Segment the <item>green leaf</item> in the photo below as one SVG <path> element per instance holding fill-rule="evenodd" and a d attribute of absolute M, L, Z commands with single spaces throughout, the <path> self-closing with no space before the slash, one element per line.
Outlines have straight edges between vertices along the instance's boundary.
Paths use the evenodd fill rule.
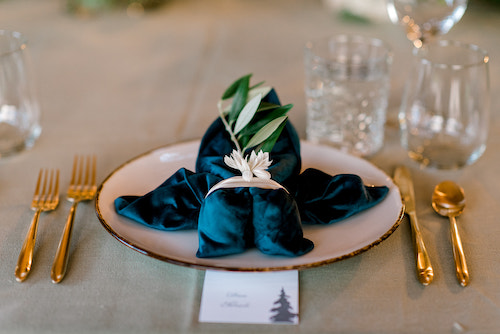
<path fill-rule="evenodd" d="M 252 137 L 243 150 L 244 151 L 248 148 L 250 148 L 256 146 L 260 144 L 270 137 L 280 126 L 287 118 L 287 116 L 281 116 L 268 123 L 264 126 Z"/>
<path fill-rule="evenodd" d="M 252 75 L 253 74 L 249 74 L 247 75 L 242 77 L 238 79 L 229 86 L 223 94 L 221 99 L 224 100 L 228 99 L 234 96 L 237 90 L 243 81 L 247 80 L 249 83 L 250 78 Z"/>
<path fill-rule="evenodd" d="M 272 135 L 263 143 L 260 149 L 264 152 L 271 152 L 282 131 L 286 125 L 286 122 L 282 122 L 276 131 L 274 131 Z"/>
<path fill-rule="evenodd" d="M 254 116 L 258 108 L 262 98 L 263 97 L 259 94 L 250 100 L 244 107 L 239 114 L 234 129 L 234 133 L 235 135 L 239 133 L 252 119 Z"/>
<path fill-rule="evenodd" d="M 250 87 L 250 91 L 252 89 L 254 89 L 260 86 L 266 82 L 264 81 L 262 81 Z"/>
<path fill-rule="evenodd" d="M 250 88 L 248 94 L 248 98 L 249 100 L 258 95 L 261 94 L 262 97 L 264 97 L 271 91 L 272 87 L 266 86 L 262 87 L 254 88 Z"/>
<path fill-rule="evenodd" d="M 279 105 L 263 101 L 261 101 L 261 103 L 258 108 L 257 113 L 274 109 L 281 106 L 279 106 Z"/>
<path fill-rule="evenodd" d="M 249 85 L 250 75 L 249 75 L 242 78 L 237 88 L 232 102 L 231 107 L 229 114 L 229 123 L 231 124 L 237 119 L 240 112 L 246 104 L 247 100 Z"/>
<path fill-rule="evenodd" d="M 270 122 L 274 119 L 279 118 L 277 117 L 285 116 L 287 113 L 293 106 L 292 104 L 287 104 L 289 105 L 281 106 L 273 105 L 275 110 L 268 111 L 268 110 L 260 112 L 260 108 L 250 124 L 245 127 L 240 133 L 240 136 L 247 136 L 253 134 L 257 132 L 264 126 Z"/>

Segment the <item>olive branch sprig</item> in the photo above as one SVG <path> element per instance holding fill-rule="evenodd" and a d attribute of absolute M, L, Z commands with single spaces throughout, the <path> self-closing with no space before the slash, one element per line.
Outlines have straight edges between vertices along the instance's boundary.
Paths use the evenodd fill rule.
<path fill-rule="evenodd" d="M 229 86 L 224 93 L 218 104 L 219 113 L 226 130 L 240 155 L 243 156 L 247 150 L 253 148 L 254 151 L 270 152 L 286 124 L 288 116 L 286 114 L 293 107 L 292 103 L 282 106 L 261 100 L 271 91 L 272 87 L 264 86 L 262 82 L 250 87 L 250 79 L 253 74 L 248 74 L 238 79 Z M 230 105 L 224 108 L 224 103 L 232 98 Z"/>

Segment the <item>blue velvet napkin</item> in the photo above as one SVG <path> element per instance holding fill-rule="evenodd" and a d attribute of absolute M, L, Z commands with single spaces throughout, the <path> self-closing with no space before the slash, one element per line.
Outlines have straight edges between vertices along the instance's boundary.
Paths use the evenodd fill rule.
<path fill-rule="evenodd" d="M 366 187 L 357 175 L 345 174 L 332 176 L 316 169 L 308 169 L 301 174 L 300 142 L 294 127 L 288 122 L 270 154 L 272 164 L 268 169 L 273 179 L 283 185 L 285 189 L 263 189 L 255 187 L 242 187 L 218 189 L 206 196 L 210 189 L 220 181 L 241 174 L 224 164 L 224 155 L 231 155 L 233 146 L 221 120 L 217 119 L 208 129 L 201 141 L 197 159 L 195 173 L 184 168 L 180 169 L 155 189 L 143 196 L 125 195 L 114 200 L 117 213 L 149 227 L 169 231 L 188 229 L 198 229 L 199 247 L 196 255 L 201 258 L 236 254 L 255 247 L 265 254 L 287 256 L 301 256 L 315 247 L 311 241 L 303 237 L 302 224 L 331 224 L 372 207 L 384 199 L 389 190 L 386 186 Z M 273 89 L 266 97 L 265 101 L 279 105 L 279 101 Z"/>

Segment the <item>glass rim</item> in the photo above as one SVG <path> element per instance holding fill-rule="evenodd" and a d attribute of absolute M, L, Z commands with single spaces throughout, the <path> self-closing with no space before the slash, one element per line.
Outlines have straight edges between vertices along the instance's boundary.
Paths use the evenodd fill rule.
<path fill-rule="evenodd" d="M 445 40 L 439 40 L 424 45 L 420 48 L 413 48 L 413 55 L 419 58 L 423 63 L 428 64 L 439 68 L 457 70 L 472 67 L 488 64 L 489 60 L 488 52 L 477 45 L 476 44 L 460 42 L 461 41 Z M 449 47 L 462 48 L 460 49 L 471 51 L 477 54 L 477 59 L 459 64 L 454 63 L 450 62 L 435 61 L 429 57 L 426 51 L 437 47 L 442 48 Z"/>
<path fill-rule="evenodd" d="M 312 40 L 307 41 L 304 47 L 304 52 L 312 54 L 313 58 L 320 59 L 327 59 L 322 55 L 320 55 L 313 51 L 318 47 L 321 47 L 322 45 L 326 45 L 328 42 L 333 41 L 345 44 L 355 42 L 362 43 L 367 45 L 377 47 L 384 51 L 380 56 L 370 57 L 370 62 L 380 62 L 391 61 L 393 57 L 393 51 L 391 46 L 385 41 L 379 38 L 358 34 L 339 34 L 335 35 L 332 35 Z"/>
<path fill-rule="evenodd" d="M 6 30 L 0 29 L 0 38 L 3 38 L 11 40 L 14 40 L 18 43 L 4 50 L 0 50 L 0 57 L 2 57 L 24 50 L 27 46 L 27 42 L 25 36 L 21 33 L 16 31 Z"/>

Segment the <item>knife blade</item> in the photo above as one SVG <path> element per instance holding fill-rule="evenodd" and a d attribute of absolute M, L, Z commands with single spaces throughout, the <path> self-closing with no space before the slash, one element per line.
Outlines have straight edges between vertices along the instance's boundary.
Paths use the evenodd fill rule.
<path fill-rule="evenodd" d="M 400 190 L 405 209 L 404 209 L 409 219 L 411 228 L 416 264 L 417 278 L 423 285 L 427 285 L 432 282 L 434 274 L 430 259 L 425 246 L 418 222 L 416 213 L 415 196 L 411 174 L 408 168 L 404 166 L 399 166 L 395 169 L 394 180 Z"/>

